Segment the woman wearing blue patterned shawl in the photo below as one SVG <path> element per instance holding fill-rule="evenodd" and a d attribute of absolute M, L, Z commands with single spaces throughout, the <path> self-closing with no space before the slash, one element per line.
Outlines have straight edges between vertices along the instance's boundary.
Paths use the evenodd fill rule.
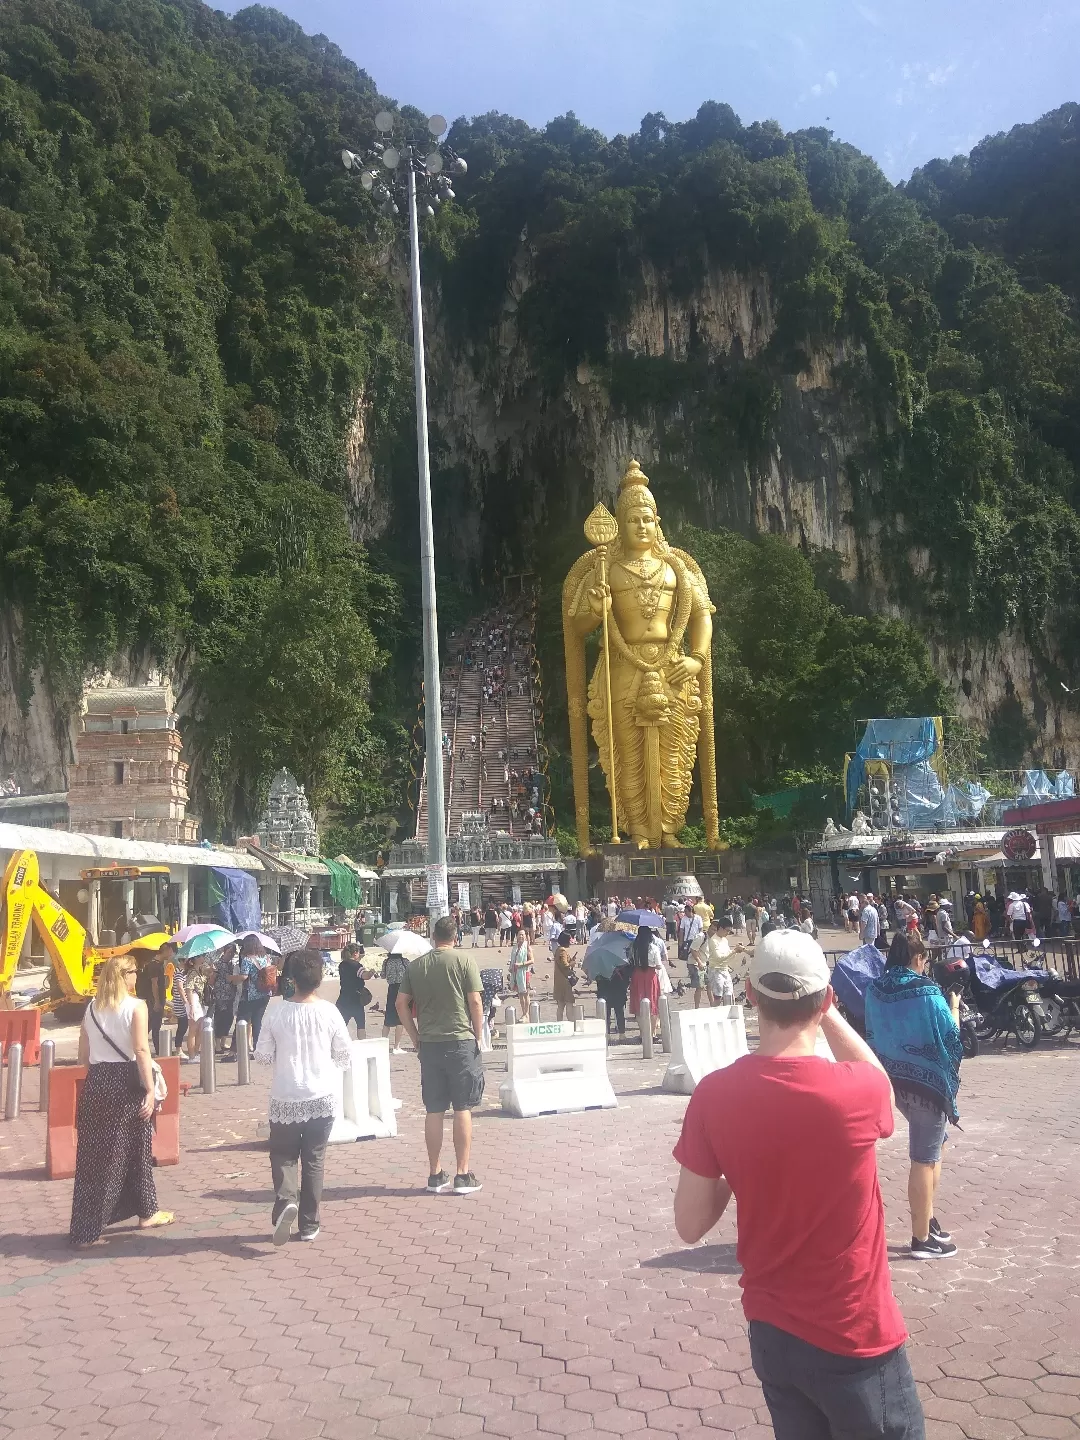
<path fill-rule="evenodd" d="M 940 1179 L 942 1150 L 948 1122 L 958 1123 L 957 1097 L 962 1050 L 957 1019 L 959 996 L 951 993 L 948 1002 L 936 982 L 925 973 L 929 959 L 920 937 L 897 934 L 892 941 L 885 973 L 871 983 L 866 993 L 866 1037 L 892 1082 L 897 1107 L 908 1121 L 910 1167 L 908 1193 L 912 1219 L 911 1254 L 918 1259 L 941 1258 L 956 1254 L 956 1247 L 934 1216 L 934 1203 Z"/>

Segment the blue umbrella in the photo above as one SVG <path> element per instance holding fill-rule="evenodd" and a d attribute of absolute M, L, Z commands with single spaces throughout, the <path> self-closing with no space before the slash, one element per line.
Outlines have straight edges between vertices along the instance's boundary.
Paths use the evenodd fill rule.
<path fill-rule="evenodd" d="M 585 972 L 589 979 L 594 980 L 600 976 L 608 978 L 627 961 L 629 949 L 632 939 L 630 935 L 616 930 L 597 934 L 586 949 L 583 965 Z"/>
<path fill-rule="evenodd" d="M 666 921 L 663 915 L 653 911 L 633 909 L 629 909 L 618 912 L 617 921 L 638 926 L 645 926 L 662 931 L 666 930 Z"/>

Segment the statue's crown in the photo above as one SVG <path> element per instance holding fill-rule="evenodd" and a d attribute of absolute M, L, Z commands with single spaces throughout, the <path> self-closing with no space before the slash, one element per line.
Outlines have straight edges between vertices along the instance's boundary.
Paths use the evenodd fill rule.
<path fill-rule="evenodd" d="M 631 458 L 620 482 L 619 489 L 620 493 L 632 486 L 649 487 L 649 479 L 642 471 L 637 458 Z"/>

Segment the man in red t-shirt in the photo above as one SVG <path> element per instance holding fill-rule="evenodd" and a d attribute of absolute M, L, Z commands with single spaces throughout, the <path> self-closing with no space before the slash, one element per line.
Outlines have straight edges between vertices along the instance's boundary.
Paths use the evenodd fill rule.
<path fill-rule="evenodd" d="M 891 1288 L 875 1146 L 894 1129 L 891 1084 L 871 1050 L 834 1008 L 828 965 L 818 944 L 807 933 L 781 929 L 760 940 L 748 970 L 747 997 L 759 1012 L 759 1049 L 701 1080 L 689 1103 L 674 1156 L 682 1167 L 674 1205 L 676 1230 L 686 1243 L 698 1242 L 721 1218 L 733 1194 L 737 1200 L 738 1255 L 752 1359 L 772 1417 L 776 1440 L 923 1440 L 923 1416 L 905 1350 L 906 1330 Z M 814 1054 L 819 1028 L 837 1063 Z"/>

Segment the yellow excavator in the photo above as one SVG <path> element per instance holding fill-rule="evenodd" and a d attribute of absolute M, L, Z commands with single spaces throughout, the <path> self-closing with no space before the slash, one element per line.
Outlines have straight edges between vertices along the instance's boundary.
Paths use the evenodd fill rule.
<path fill-rule="evenodd" d="M 157 897 L 156 909 L 167 913 L 166 902 L 169 873 L 166 866 L 118 867 L 82 871 L 88 913 L 95 938 L 115 942 L 99 947 L 85 928 L 41 883 L 38 858 L 34 851 L 26 850 L 14 854 L 6 868 L 0 892 L 0 1005 L 10 989 L 29 926 L 33 921 L 51 962 L 48 998 L 41 1007 L 47 1010 L 87 1002 L 94 995 L 97 970 L 111 957 L 135 952 L 148 957 L 171 937 L 158 915 L 135 915 L 122 904 L 113 922 L 124 927 L 117 945 L 115 932 L 102 927 L 103 905 L 107 909 L 112 884 L 120 895 L 131 894 L 137 881 L 149 881 Z"/>

